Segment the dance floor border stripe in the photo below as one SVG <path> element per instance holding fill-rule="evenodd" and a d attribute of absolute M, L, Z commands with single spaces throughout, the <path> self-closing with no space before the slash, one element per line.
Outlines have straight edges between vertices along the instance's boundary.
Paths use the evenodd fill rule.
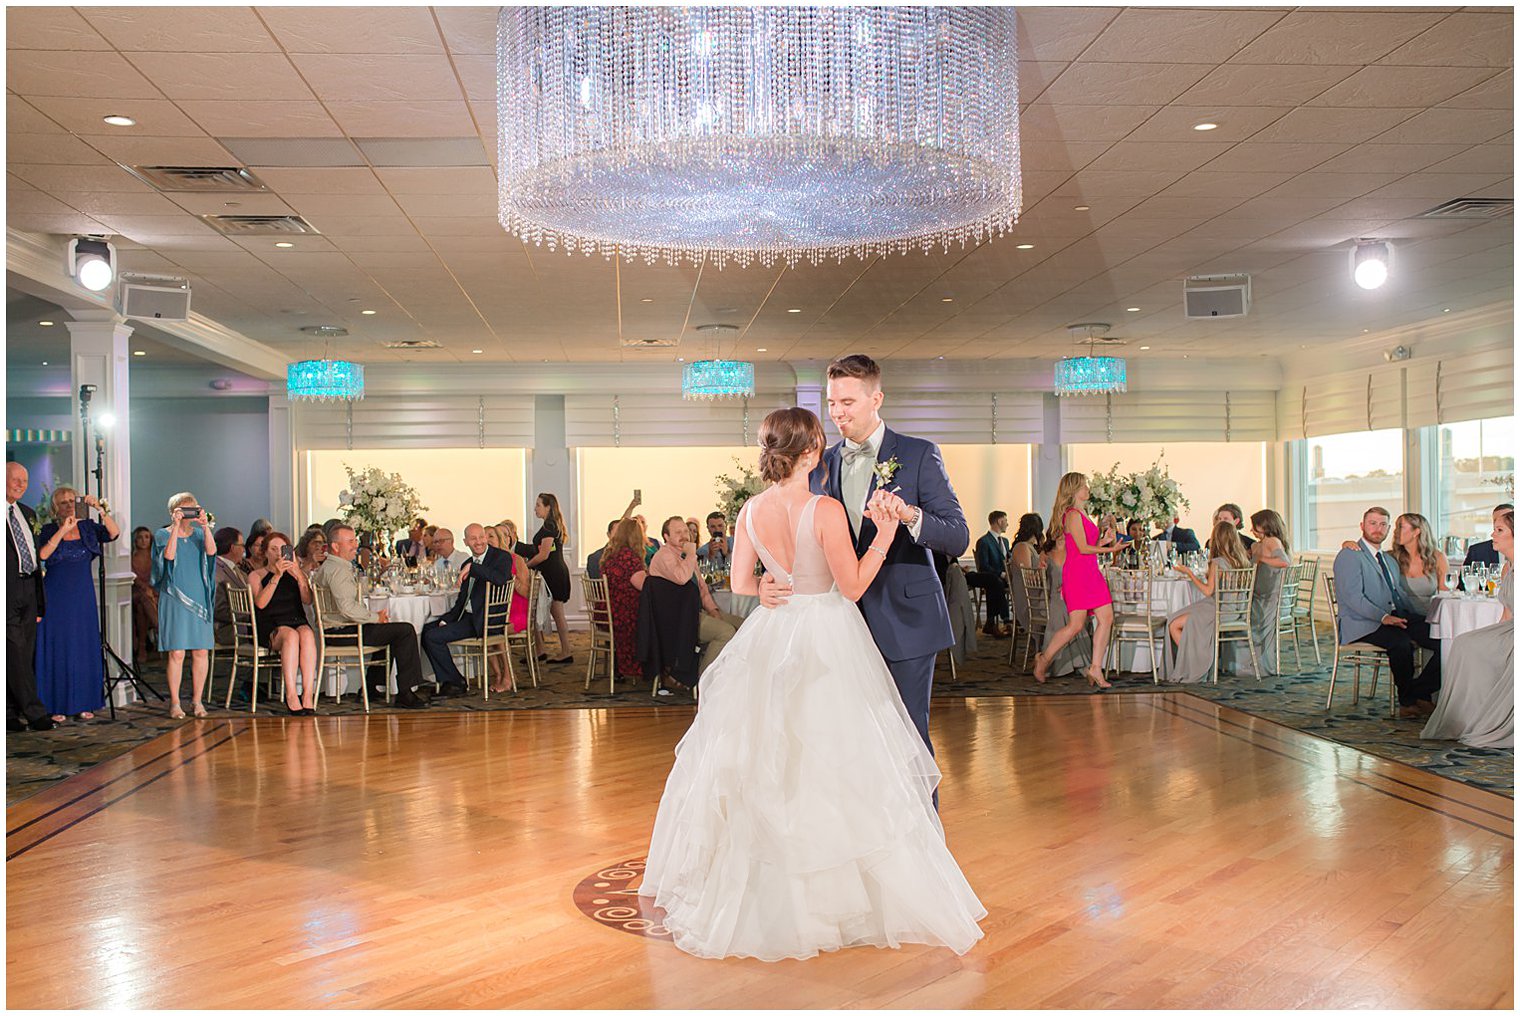
<path fill-rule="evenodd" d="M 247 732 L 247 726 L 233 730 L 224 737 L 193 754 L 185 757 L 176 764 L 109 800 L 101 802 L 73 819 L 21 847 L 7 853 L 6 860 L 11 861 L 93 816 L 148 787 L 167 776 L 180 770 L 196 759 L 200 758 L 233 739 Z"/>
<path fill-rule="evenodd" d="M 1202 714 L 1178 707 L 1174 696 L 1161 696 L 1161 703 L 1154 707 L 1167 714 L 1213 731 L 1217 734 L 1296 762 L 1309 768 L 1318 769 L 1331 775 L 1400 801 L 1483 830 L 1513 841 L 1513 831 L 1507 832 L 1441 808 L 1408 797 L 1331 768 L 1324 768 L 1315 761 L 1258 741 L 1249 736 L 1218 728 L 1200 718 Z M 1392 760 L 1383 759 L 1344 745 L 1339 745 L 1389 764 L 1400 765 Z M 1224 717 L 1214 717 L 1218 721 Z"/>

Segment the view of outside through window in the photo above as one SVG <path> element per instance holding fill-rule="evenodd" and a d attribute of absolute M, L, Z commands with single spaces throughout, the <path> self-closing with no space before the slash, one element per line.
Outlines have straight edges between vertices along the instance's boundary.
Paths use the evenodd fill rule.
<path fill-rule="evenodd" d="M 1394 518 L 1404 512 L 1403 481 L 1403 430 L 1389 429 L 1314 437 L 1303 442 L 1305 468 L 1305 513 L 1302 528 L 1307 550 L 1334 550 L 1343 540 L 1358 538 L 1361 518 L 1367 508 L 1376 505 L 1387 509 Z"/>
<path fill-rule="evenodd" d="M 1438 429 L 1438 500 L 1440 517 L 1434 521 L 1439 535 L 1457 537 L 1467 541 L 1488 539 L 1492 526 L 1492 509 L 1500 502 L 1513 502 L 1514 480 L 1515 418 L 1511 416 L 1441 425 Z"/>

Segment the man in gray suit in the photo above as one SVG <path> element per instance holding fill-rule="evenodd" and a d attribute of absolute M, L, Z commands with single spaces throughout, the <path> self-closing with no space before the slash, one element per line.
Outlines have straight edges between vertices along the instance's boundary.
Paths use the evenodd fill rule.
<path fill-rule="evenodd" d="M 1343 548 L 1336 556 L 1333 567 L 1341 645 L 1359 641 L 1385 648 L 1397 689 L 1400 718 L 1418 718 L 1435 711 L 1431 696 L 1440 688 L 1440 662 L 1439 643 L 1431 637 L 1428 624 L 1409 610 L 1401 591 L 1397 560 L 1380 549 L 1390 527 L 1390 513 L 1382 507 L 1370 507 L 1364 514 L 1361 525 L 1362 538 L 1354 548 Z M 1414 672 L 1414 649 L 1417 644 L 1431 651 L 1429 660 L 1416 679 Z"/>
<path fill-rule="evenodd" d="M 394 701 L 397 706 L 408 709 L 423 708 L 427 704 L 413 690 L 423 682 L 418 634 L 407 622 L 390 622 L 387 611 L 372 612 L 360 595 L 356 570 L 353 563 L 358 550 L 358 540 L 352 527 L 341 524 L 334 528 L 328 556 L 313 575 L 312 582 L 329 590 L 337 609 L 350 624 L 330 629 L 337 634 L 353 634 L 357 625 L 361 625 L 365 647 L 390 647 L 391 657 L 396 662 L 398 691 Z M 370 664 L 365 677 L 373 694 L 383 696 L 386 689 L 386 675 L 381 664 Z"/>

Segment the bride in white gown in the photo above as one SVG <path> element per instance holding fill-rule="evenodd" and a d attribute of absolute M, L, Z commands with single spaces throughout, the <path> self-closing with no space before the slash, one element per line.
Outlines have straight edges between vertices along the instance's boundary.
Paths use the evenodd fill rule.
<path fill-rule="evenodd" d="M 871 513 L 879 531 L 871 550 L 857 561 L 844 508 L 837 500 L 810 495 L 808 479 L 825 446 L 819 419 L 804 408 L 768 414 L 761 430 L 761 473 L 773 486 L 748 501 L 737 522 L 732 571 L 735 593 L 754 594 L 756 557 L 795 590 L 787 604 L 754 612 L 702 678 L 698 716 L 679 744 L 657 815 L 641 889 L 666 911 L 665 923 L 679 949 L 701 957 L 807 958 L 846 946 L 927 943 L 966 953 L 983 934 L 977 923 L 986 913 L 946 846 L 932 796 L 941 774 L 910 719 L 855 601 L 879 572 L 897 523 L 885 512 Z"/>

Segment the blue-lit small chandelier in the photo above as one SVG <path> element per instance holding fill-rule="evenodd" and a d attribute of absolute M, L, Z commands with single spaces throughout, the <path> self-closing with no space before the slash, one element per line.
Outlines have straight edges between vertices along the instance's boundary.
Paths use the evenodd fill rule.
<path fill-rule="evenodd" d="M 1064 357 L 1056 363 L 1054 373 L 1054 393 L 1060 396 L 1120 393 L 1127 391 L 1127 364 L 1124 358 L 1104 355 L 1094 355 L 1094 344 L 1111 329 L 1108 324 L 1087 323 L 1068 326 L 1068 331 L 1078 336 L 1085 335 L 1090 348 L 1087 355 Z"/>
<path fill-rule="evenodd" d="M 745 398 L 755 395 L 755 368 L 752 362 L 721 359 L 720 341 L 726 336 L 737 336 L 738 327 L 726 324 L 708 324 L 698 326 L 697 331 L 706 335 L 711 343 L 711 357 L 685 364 L 682 377 L 682 393 L 685 400 L 712 400 L 722 398 Z"/>
<path fill-rule="evenodd" d="M 364 397 L 364 370 L 363 365 L 343 360 L 322 359 L 318 360 L 306 360 L 290 364 L 287 369 L 287 397 L 293 400 L 320 401 L 355 401 Z"/>

